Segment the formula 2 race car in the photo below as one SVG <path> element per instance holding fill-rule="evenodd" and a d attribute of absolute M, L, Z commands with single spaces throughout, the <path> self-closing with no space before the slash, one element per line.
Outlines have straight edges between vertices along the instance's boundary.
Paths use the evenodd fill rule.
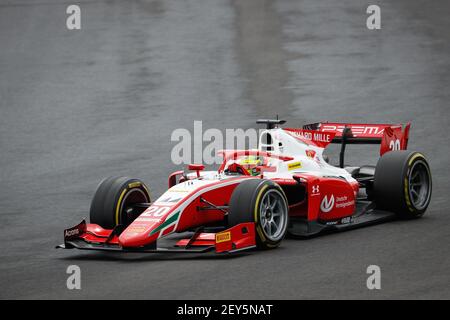
<path fill-rule="evenodd" d="M 432 184 L 430 169 L 425 156 L 418 152 L 407 151 L 410 124 L 362 124 L 318 123 L 307 125 L 302 128 L 279 128 L 286 121 L 280 120 L 258 120 L 257 123 L 266 124 L 267 128 L 261 132 L 257 150 L 226 150 L 219 152 L 223 157 L 223 162 L 217 171 L 204 171 L 204 165 L 193 164 L 188 166 L 190 172 L 178 171 L 171 174 L 168 179 L 169 189 L 155 201 L 151 202 L 148 188 L 141 180 L 124 177 L 110 177 L 101 182 L 92 200 L 90 211 L 90 223 L 83 222 L 64 231 L 64 244 L 57 247 L 128 252 L 203 252 L 230 253 L 253 248 L 273 248 L 278 246 L 287 233 L 304 238 L 327 230 L 351 228 L 394 218 L 416 218 L 422 216 L 430 203 Z M 380 157 L 376 166 L 345 167 L 344 162 L 346 144 L 380 144 Z M 339 165 L 333 166 L 323 157 L 323 151 L 331 143 L 339 143 L 341 147 Z M 189 237 L 175 239 L 175 244 L 167 247 L 157 246 L 158 242 L 172 234 L 189 232 Z"/>

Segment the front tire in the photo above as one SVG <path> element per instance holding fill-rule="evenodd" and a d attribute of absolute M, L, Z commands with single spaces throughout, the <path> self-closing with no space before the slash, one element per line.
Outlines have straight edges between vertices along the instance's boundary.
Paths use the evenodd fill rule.
<path fill-rule="evenodd" d="M 414 218 L 421 217 L 425 212 L 430 202 L 432 190 L 432 185 L 431 172 L 427 161 L 421 153 L 408 151 L 392 151 L 385 154 L 379 159 L 375 172 L 374 181 L 374 190 L 375 202 L 378 208 L 395 212 L 400 218 Z"/>
<path fill-rule="evenodd" d="M 257 247 L 263 249 L 274 248 L 280 245 L 287 232 L 288 220 L 288 204 L 285 194 L 279 185 L 270 180 L 256 179 L 249 179 L 240 183 L 233 192 L 231 197 L 229 207 L 228 222 L 229 228 L 241 223 L 250 222 L 255 222 Z"/>
<path fill-rule="evenodd" d="M 125 227 L 129 225 L 141 212 L 132 209 L 132 205 L 138 203 L 150 203 L 150 195 L 148 189 L 144 183 L 138 179 L 131 179 L 127 177 L 110 177 L 103 180 L 99 185 L 92 200 L 90 210 L 90 222 L 99 225 L 103 228 L 108 229 L 112 229 L 119 224 Z"/>

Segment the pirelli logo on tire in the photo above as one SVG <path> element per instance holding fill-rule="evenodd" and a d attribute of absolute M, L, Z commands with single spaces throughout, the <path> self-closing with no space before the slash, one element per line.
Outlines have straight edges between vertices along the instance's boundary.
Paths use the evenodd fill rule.
<path fill-rule="evenodd" d="M 221 232 L 216 234 L 216 243 L 219 243 L 231 241 L 231 232 Z"/>
<path fill-rule="evenodd" d="M 129 184 L 128 183 L 128 188 L 136 188 L 141 186 L 141 183 L 139 182 L 133 182 Z"/>

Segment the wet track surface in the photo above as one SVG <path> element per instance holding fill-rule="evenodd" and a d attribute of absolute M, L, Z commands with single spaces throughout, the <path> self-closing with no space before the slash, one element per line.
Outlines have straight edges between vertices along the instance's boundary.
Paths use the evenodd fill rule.
<path fill-rule="evenodd" d="M 18 1 L 1 0 L 0 5 L 0 194 L 0 298 L 129 298 L 133 299 L 290 298 L 450 298 L 450 219 L 448 193 L 449 174 L 450 26 L 448 1 L 377 1 L 382 11 L 382 30 L 370 32 L 365 26 L 367 1 L 236 1 L 214 0 L 190 1 L 81 1 L 82 27 L 81 31 L 68 31 L 65 26 L 67 2 L 54 0 Z M 291 126 L 323 120 L 375 122 L 413 122 L 409 149 L 421 150 L 429 157 L 434 179 L 433 201 L 423 220 L 399 221 L 303 241 L 287 239 L 278 250 L 249 253 L 226 259 L 213 256 L 126 255 L 55 250 L 54 246 L 62 241 L 62 230 L 88 216 L 90 199 L 99 181 L 109 175 L 125 175 L 142 178 L 151 188 L 154 198 L 165 191 L 168 173 L 177 169 L 170 159 L 172 131 L 177 128 L 193 129 L 193 120 L 203 120 L 204 128 L 251 128 L 256 118 L 271 117 L 278 113 Z M 352 147 L 348 162 L 355 164 L 374 163 L 378 149 Z M 366 267 L 371 264 L 380 265 L 382 272 L 382 291 L 369 291 L 366 287 Z M 82 290 L 69 291 L 66 287 L 66 267 L 71 264 L 80 265 L 82 272 Z"/>

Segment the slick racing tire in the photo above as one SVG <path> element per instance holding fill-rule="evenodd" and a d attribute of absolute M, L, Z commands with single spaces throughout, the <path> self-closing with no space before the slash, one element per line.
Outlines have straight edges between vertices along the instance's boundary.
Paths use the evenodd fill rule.
<path fill-rule="evenodd" d="M 421 153 L 403 150 L 404 151 L 392 151 L 385 154 L 378 161 L 375 172 L 374 181 L 374 196 L 376 205 L 378 208 L 394 212 L 401 218 L 416 218 L 422 216 L 425 212 L 430 202 L 432 190 L 432 183 L 431 172 L 427 161 Z"/>
<path fill-rule="evenodd" d="M 232 194 L 229 205 L 228 222 L 229 228 L 241 223 L 250 222 L 255 222 L 257 247 L 261 249 L 267 249 L 279 246 L 286 234 L 288 223 L 288 203 L 285 195 L 281 187 L 277 184 L 269 180 L 257 179 L 249 179 L 242 182 L 236 187 Z"/>
<path fill-rule="evenodd" d="M 150 195 L 148 189 L 144 183 L 137 179 L 131 179 L 127 177 L 110 177 L 103 180 L 99 185 L 92 200 L 90 208 L 90 219 L 91 223 L 97 224 L 106 229 L 112 229 L 118 225 L 128 226 L 134 219 L 142 213 L 145 208 L 136 208 L 131 205 L 138 203 L 150 203 Z"/>

